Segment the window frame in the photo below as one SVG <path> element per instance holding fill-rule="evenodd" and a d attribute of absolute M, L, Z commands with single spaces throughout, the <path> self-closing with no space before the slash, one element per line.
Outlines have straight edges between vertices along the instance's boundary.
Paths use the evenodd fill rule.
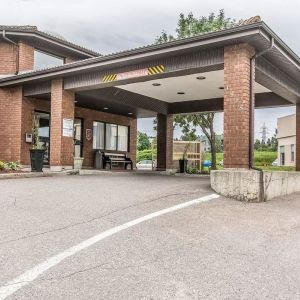
<path fill-rule="evenodd" d="M 95 122 L 104 124 L 104 148 L 100 148 L 94 149 L 93 147 L 93 150 L 111 151 L 115 151 L 123 153 L 129 153 L 130 149 L 130 126 L 126 125 L 124 125 L 112 122 L 106 122 L 98 120 L 93 120 L 93 124 Z M 108 150 L 106 147 L 106 143 L 107 141 L 106 136 L 107 124 L 114 125 L 118 126 L 117 127 L 116 149 L 112 150 Z M 128 131 L 127 132 L 127 149 L 126 151 L 122 150 L 118 150 L 119 142 L 118 144 L 119 130 L 119 126 L 127 127 Z M 93 125 L 93 129 L 94 131 L 94 127 Z M 93 136 L 94 138 L 94 135 Z"/>
<path fill-rule="evenodd" d="M 33 66 L 33 70 L 40 70 L 40 68 L 36 68 L 35 61 L 35 52 L 38 52 L 44 55 L 46 55 L 62 61 L 62 64 L 61 65 L 57 65 L 57 66 L 61 66 L 65 64 L 66 62 L 66 57 L 56 55 L 49 52 L 43 51 L 45 50 L 41 50 L 38 48 L 34 48 L 34 57 Z M 53 67 L 55 67 L 54 65 Z"/>
<path fill-rule="evenodd" d="M 290 151 L 291 157 L 291 162 L 295 162 L 295 144 L 291 144 L 290 148 L 291 152 Z"/>

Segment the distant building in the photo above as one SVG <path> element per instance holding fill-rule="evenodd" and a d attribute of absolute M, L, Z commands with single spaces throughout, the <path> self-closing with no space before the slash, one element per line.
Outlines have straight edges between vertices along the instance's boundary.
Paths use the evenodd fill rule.
<path fill-rule="evenodd" d="M 202 143 L 203 151 L 206 152 L 211 152 L 211 147 L 210 143 L 208 139 L 205 135 L 201 135 L 203 136 L 200 136 L 200 139 Z M 220 140 L 221 144 L 221 147 L 223 151 L 223 141 L 224 139 L 223 134 L 216 134 L 216 140 Z"/>
<path fill-rule="evenodd" d="M 295 166 L 296 148 L 296 114 L 293 115 L 286 116 L 284 117 L 278 118 L 277 122 L 278 134 L 277 132 L 278 148 L 278 166 Z"/>

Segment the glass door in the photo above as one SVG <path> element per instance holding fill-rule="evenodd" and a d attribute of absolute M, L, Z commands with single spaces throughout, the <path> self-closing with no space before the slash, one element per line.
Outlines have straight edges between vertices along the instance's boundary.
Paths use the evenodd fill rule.
<path fill-rule="evenodd" d="M 79 118 L 75 118 L 74 123 L 74 157 L 83 157 L 83 132 L 82 128 L 83 120 Z"/>
<path fill-rule="evenodd" d="M 41 147 L 41 148 L 45 149 L 44 160 L 44 165 L 49 165 L 50 144 L 50 114 L 45 112 L 41 112 L 35 111 L 34 114 L 37 119 L 39 122 L 39 143 Z"/>

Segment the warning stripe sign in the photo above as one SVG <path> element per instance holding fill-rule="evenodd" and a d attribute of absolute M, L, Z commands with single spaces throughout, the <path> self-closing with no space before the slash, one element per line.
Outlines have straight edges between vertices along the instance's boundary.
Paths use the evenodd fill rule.
<path fill-rule="evenodd" d="M 136 70 L 118 74 L 109 74 L 104 76 L 103 78 L 103 82 L 112 82 L 118 80 L 127 79 L 131 78 L 157 74 L 164 73 L 165 69 L 166 68 L 162 65 L 157 65 L 159 66 L 154 66 L 144 69 Z"/>
<path fill-rule="evenodd" d="M 165 69 L 163 65 L 158 65 L 160 66 L 149 67 L 148 69 L 148 73 L 149 75 L 153 75 L 161 73 L 163 73 Z"/>

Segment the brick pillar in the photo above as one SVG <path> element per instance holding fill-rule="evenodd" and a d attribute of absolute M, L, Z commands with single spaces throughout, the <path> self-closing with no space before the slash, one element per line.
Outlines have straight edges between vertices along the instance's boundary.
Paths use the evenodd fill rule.
<path fill-rule="evenodd" d="M 158 114 L 157 117 L 157 170 L 160 171 L 165 170 L 169 170 L 173 169 L 173 115 L 168 115 Z"/>
<path fill-rule="evenodd" d="M 295 149 L 296 153 L 296 171 L 300 171 L 300 104 L 299 102 L 296 106 L 296 145 Z"/>
<path fill-rule="evenodd" d="M 250 140 L 249 136 L 250 132 L 250 77 L 250 59 L 255 53 L 254 49 L 250 46 L 246 44 L 237 44 L 239 45 L 227 46 L 224 49 L 224 168 L 249 168 L 249 163 L 250 155 L 249 148 Z"/>
<path fill-rule="evenodd" d="M 23 139 L 22 132 L 22 112 L 23 98 L 22 87 L 15 87 L 13 88 L 0 88 L 0 129 L 0 161 L 8 162 L 10 161 L 21 162 L 21 139 Z"/>
<path fill-rule="evenodd" d="M 29 70 L 33 70 L 34 66 L 34 48 L 31 46 L 22 42 L 19 42 L 18 46 L 19 50 L 19 72 L 27 71 Z"/>
<path fill-rule="evenodd" d="M 74 101 L 75 97 L 74 92 L 63 90 L 63 79 L 52 80 L 51 89 L 51 107 L 50 142 L 50 166 L 53 171 L 59 171 L 63 169 L 63 168 L 70 169 L 73 167 L 73 136 L 69 137 L 63 135 L 63 124 L 64 119 L 69 119 L 74 120 L 74 112 L 75 106 Z"/>
<path fill-rule="evenodd" d="M 136 160 L 137 142 L 137 118 L 133 119 L 132 120 L 130 123 L 130 137 L 129 144 L 130 150 L 129 148 L 130 154 L 130 158 L 132 159 L 133 163 L 133 168 L 135 168 L 136 164 Z"/>

